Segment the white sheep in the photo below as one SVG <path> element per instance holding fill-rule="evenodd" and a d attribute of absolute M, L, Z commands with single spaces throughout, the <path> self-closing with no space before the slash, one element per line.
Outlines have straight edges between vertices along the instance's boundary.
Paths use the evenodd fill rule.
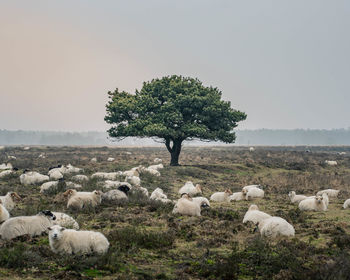
<path fill-rule="evenodd" d="M 114 181 L 110 180 L 106 180 L 106 182 L 105 180 L 102 186 L 102 188 L 108 190 L 112 188 L 117 188 L 124 185 L 128 186 L 130 190 L 132 188 L 131 184 L 127 182 Z"/>
<path fill-rule="evenodd" d="M 210 203 L 208 199 L 204 197 L 193 197 L 192 200 L 197 203 L 200 207 L 210 207 Z"/>
<path fill-rule="evenodd" d="M 185 183 L 185 185 L 180 188 L 178 192 L 179 194 L 183 194 L 185 193 L 191 195 L 189 196 L 193 196 L 202 193 L 201 185 L 198 184 L 197 183 L 195 187 L 191 181 L 189 181 Z"/>
<path fill-rule="evenodd" d="M 327 207 L 326 202 L 325 202 L 323 197 L 321 196 L 317 196 L 313 198 L 308 198 L 301 201 L 298 206 L 300 210 L 305 211 L 326 211 L 327 209 Z"/>
<path fill-rule="evenodd" d="M 269 217 L 269 218 L 259 221 L 258 226 L 261 235 L 266 237 L 270 237 L 274 238 L 278 236 L 285 236 L 289 237 L 295 235 L 295 230 L 293 226 L 284 219 L 280 217 Z"/>
<path fill-rule="evenodd" d="M 67 188 L 77 189 L 81 189 L 83 188 L 82 185 L 69 181 L 65 182 Z"/>
<path fill-rule="evenodd" d="M 72 177 L 71 180 L 82 183 L 82 182 L 86 182 L 90 179 L 85 175 L 76 175 Z"/>
<path fill-rule="evenodd" d="M 21 184 L 25 185 L 25 186 L 29 185 L 33 185 L 40 184 L 46 181 L 49 181 L 49 176 L 43 175 L 37 172 L 31 171 L 32 172 L 27 172 L 23 174 L 20 176 L 20 180 Z"/>
<path fill-rule="evenodd" d="M 50 173 L 49 176 L 50 180 L 58 180 L 63 178 L 63 175 L 60 171 L 56 170 L 55 171 Z"/>
<path fill-rule="evenodd" d="M 229 196 L 233 194 L 232 193 L 229 189 L 227 189 L 223 192 L 217 192 L 211 195 L 210 199 L 211 201 L 222 202 L 229 202 L 230 200 Z"/>
<path fill-rule="evenodd" d="M 257 187 L 252 187 L 247 190 L 242 190 L 243 195 L 244 195 L 246 200 L 248 200 L 256 198 L 263 198 L 264 196 L 264 191 L 261 189 Z"/>
<path fill-rule="evenodd" d="M 254 152 L 255 150 L 255 148 L 254 147 L 250 147 L 249 150 L 250 152 Z"/>
<path fill-rule="evenodd" d="M 323 193 L 322 196 L 325 203 L 328 209 L 329 202 L 329 198 L 327 194 L 328 193 Z"/>
<path fill-rule="evenodd" d="M 69 174 L 82 172 L 83 170 L 83 169 L 76 167 L 72 166 L 74 165 L 68 164 L 66 167 L 65 174 Z"/>
<path fill-rule="evenodd" d="M 114 189 L 102 194 L 102 200 L 107 201 L 115 201 L 124 200 L 128 200 L 128 197 L 126 193 L 122 191 L 117 189 Z"/>
<path fill-rule="evenodd" d="M 0 199 L 0 223 L 1 223 L 9 219 L 10 215 L 7 209 L 2 205 L 2 201 Z"/>
<path fill-rule="evenodd" d="M 17 159 L 16 156 L 8 155 L 8 159 L 11 159 L 16 160 Z"/>
<path fill-rule="evenodd" d="M 44 193 L 51 190 L 53 188 L 57 187 L 59 182 L 60 181 L 48 181 L 50 182 L 43 183 L 40 188 L 40 193 Z"/>
<path fill-rule="evenodd" d="M 318 192 L 317 193 L 316 195 L 320 196 L 324 193 L 325 193 L 329 196 L 327 197 L 333 198 L 337 197 L 340 191 L 341 190 L 329 189 L 324 189 L 326 190 L 322 190 Z"/>
<path fill-rule="evenodd" d="M 161 175 L 159 171 L 155 169 L 146 168 L 142 168 L 141 171 L 143 173 L 148 173 L 155 176 L 160 177 Z"/>
<path fill-rule="evenodd" d="M 302 195 L 296 195 L 295 191 L 290 191 L 288 195 L 292 203 L 298 203 L 303 200 L 308 198 L 308 196 Z"/>
<path fill-rule="evenodd" d="M 266 219 L 272 217 L 268 214 L 259 210 L 258 206 L 254 204 L 252 204 L 249 208 L 244 217 L 243 222 L 243 223 L 252 222 L 255 224 L 257 224 L 264 219 Z"/>
<path fill-rule="evenodd" d="M 184 215 L 197 216 L 201 216 L 201 209 L 200 205 L 196 202 L 194 202 L 192 198 L 187 194 L 184 194 L 177 202 L 174 207 L 172 213 L 174 214 L 178 213 Z"/>
<path fill-rule="evenodd" d="M 58 225 L 55 225 L 48 228 L 49 230 L 49 241 L 50 247 L 54 253 L 65 254 L 78 254 L 78 255 L 95 253 L 100 254 L 104 254 L 108 251 L 109 243 L 107 239 L 103 234 L 99 232 L 89 231 L 78 231 L 71 229 L 66 229 Z"/>
<path fill-rule="evenodd" d="M 102 192 L 95 190 L 91 192 L 77 192 L 76 190 L 70 189 L 64 193 L 64 196 L 68 197 L 69 199 L 68 198 L 67 208 L 81 209 L 88 206 L 95 207 L 100 204 L 101 204 L 101 200 Z"/>
<path fill-rule="evenodd" d="M 348 199 L 344 202 L 343 207 L 344 209 L 349 208 L 350 204 L 350 199 Z"/>
<path fill-rule="evenodd" d="M 325 163 L 330 166 L 336 166 L 337 165 L 337 161 L 335 161 L 325 160 Z"/>
<path fill-rule="evenodd" d="M 46 157 L 44 153 L 42 153 L 37 157 L 40 158 L 45 159 Z"/>
<path fill-rule="evenodd" d="M 54 174 L 58 172 L 62 174 L 62 175 L 66 173 L 67 168 L 63 165 L 59 165 L 59 167 L 51 168 L 48 172 L 48 176 L 51 177 L 51 174 Z"/>
<path fill-rule="evenodd" d="M 166 194 L 164 194 L 163 190 L 160 188 L 156 188 L 151 194 L 150 199 L 152 200 L 156 200 L 166 203 L 171 203 L 173 202 L 169 199 L 168 199 Z"/>
<path fill-rule="evenodd" d="M 76 230 L 79 230 L 79 225 L 75 220 L 75 219 L 68 215 L 64 213 L 58 212 L 52 212 L 53 214 L 56 218 L 53 222 L 54 225 L 58 225 L 62 227 L 68 228 L 72 228 Z"/>
<path fill-rule="evenodd" d="M 91 178 L 96 179 L 111 180 L 115 180 L 120 176 L 122 175 L 122 172 L 97 172 L 93 174 L 92 173 Z"/>
<path fill-rule="evenodd" d="M 95 157 L 90 160 L 92 163 L 96 163 L 97 162 L 97 158 Z"/>
<path fill-rule="evenodd" d="M 113 162 L 115 159 L 116 158 L 110 157 L 106 160 L 109 162 Z"/>
<path fill-rule="evenodd" d="M 162 163 L 162 159 L 158 158 L 155 158 L 153 162 L 157 164 L 158 164 Z"/>
<path fill-rule="evenodd" d="M 126 181 L 130 183 L 131 185 L 136 186 L 140 186 L 141 184 L 141 179 L 137 176 L 127 176 L 125 180 Z"/>
<path fill-rule="evenodd" d="M 162 163 L 155 165 L 151 165 L 146 168 L 148 169 L 152 169 L 157 170 L 165 168 L 164 167 Z"/>
<path fill-rule="evenodd" d="M 13 167 L 11 163 L 6 163 L 8 164 L 2 163 L 4 164 L 0 164 L 0 170 L 8 170 L 8 169 L 12 170 L 13 168 Z"/>
<path fill-rule="evenodd" d="M 21 199 L 21 197 L 15 192 L 9 192 L 4 196 L 0 196 L 0 200 L 3 206 L 9 211 L 11 211 L 16 205 L 16 201 L 20 201 Z"/>
<path fill-rule="evenodd" d="M 132 168 L 131 170 L 123 171 L 122 174 L 123 176 L 134 177 L 139 177 L 140 174 L 138 170 L 139 170 L 138 167 L 134 167 L 136 168 Z"/>
<path fill-rule="evenodd" d="M 229 196 L 229 201 L 239 201 L 244 200 L 244 196 L 242 192 L 242 191 L 240 192 L 236 192 Z"/>
<path fill-rule="evenodd" d="M 135 192 L 141 192 L 144 196 L 149 197 L 149 193 L 147 189 L 143 187 L 137 186 L 135 186 L 131 188 L 132 193 L 133 192 L 137 191 Z"/>
<path fill-rule="evenodd" d="M 41 212 L 34 216 L 21 216 L 10 218 L 3 223 L 0 228 L 0 235 L 2 239 L 6 240 L 10 240 L 15 238 L 19 236 L 28 235 L 31 237 L 38 236 L 45 232 L 49 226 L 51 226 L 53 222 L 56 218 L 51 211 L 46 210 Z"/>
<path fill-rule="evenodd" d="M 28 147 L 24 147 L 23 150 L 27 150 L 26 151 L 31 149 L 29 148 L 31 147 L 26 146 Z"/>
<path fill-rule="evenodd" d="M 4 178 L 13 173 L 13 171 L 11 170 L 5 170 L 1 172 L 0 173 L 0 179 Z"/>
<path fill-rule="evenodd" d="M 259 185 L 248 185 L 244 187 L 243 186 L 242 191 L 247 191 L 252 188 L 261 188 L 261 186 Z"/>

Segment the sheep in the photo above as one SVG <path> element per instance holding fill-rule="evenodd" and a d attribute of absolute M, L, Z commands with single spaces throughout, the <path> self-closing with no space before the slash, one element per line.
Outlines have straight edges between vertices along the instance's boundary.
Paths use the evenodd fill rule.
<path fill-rule="evenodd" d="M 37 157 L 40 158 L 45 159 L 46 157 L 44 153 L 42 153 Z"/>
<path fill-rule="evenodd" d="M 252 199 L 255 198 L 263 198 L 264 196 L 264 191 L 261 189 L 257 187 L 252 187 L 247 190 L 242 190 L 243 195 L 244 195 L 246 200 Z"/>
<path fill-rule="evenodd" d="M 54 225 L 58 225 L 62 227 L 76 229 L 74 230 L 79 230 L 79 224 L 70 216 L 64 213 L 58 212 L 52 212 L 53 214 L 56 218 L 53 222 Z"/>
<path fill-rule="evenodd" d="M 324 189 L 326 190 L 322 190 L 318 192 L 317 193 L 316 195 L 320 196 L 324 193 L 327 193 L 328 197 L 333 198 L 337 197 L 340 191 L 341 190 L 329 189 Z"/>
<path fill-rule="evenodd" d="M 71 180 L 78 182 L 85 182 L 89 180 L 89 178 L 85 175 L 76 175 L 72 177 Z"/>
<path fill-rule="evenodd" d="M 42 183 L 46 181 L 49 181 L 49 176 L 43 175 L 37 172 L 32 171 L 30 172 L 26 172 L 20 176 L 20 180 L 21 184 L 26 185 L 24 186 L 30 185 L 34 185 Z"/>
<path fill-rule="evenodd" d="M 139 177 L 135 176 L 127 176 L 125 180 L 126 181 L 130 183 L 131 185 L 136 186 L 140 186 L 141 184 L 141 179 Z"/>
<path fill-rule="evenodd" d="M 192 198 L 187 194 L 184 194 L 177 202 L 174 207 L 172 213 L 174 214 L 178 213 L 184 215 L 197 216 L 201 216 L 201 208 L 198 202 L 194 202 Z"/>
<path fill-rule="evenodd" d="M 127 182 L 114 181 L 110 180 L 106 180 L 102 186 L 103 189 L 107 189 L 108 190 L 112 188 L 117 188 L 124 185 L 128 186 L 130 190 L 132 188 L 131 184 Z"/>
<path fill-rule="evenodd" d="M 49 176 L 50 180 L 58 180 L 63 178 L 63 175 L 60 171 L 56 170 L 53 172 L 49 173 Z"/>
<path fill-rule="evenodd" d="M 67 204 L 67 208 L 81 209 L 88 206 L 95 207 L 100 204 L 101 204 L 101 200 L 102 192 L 97 190 L 95 190 L 91 192 L 77 192 L 76 190 L 70 189 L 64 193 L 64 196 L 69 198 Z"/>
<path fill-rule="evenodd" d="M 185 193 L 191 195 L 189 196 L 193 196 L 202 193 L 201 185 L 198 184 L 197 183 L 195 187 L 191 181 L 187 181 L 184 186 L 179 189 L 178 193 L 181 194 Z"/>
<path fill-rule="evenodd" d="M 162 163 L 161 163 L 157 165 L 152 165 L 147 167 L 147 169 L 155 169 L 153 170 L 163 169 L 164 167 Z"/>
<path fill-rule="evenodd" d="M 48 181 L 50 182 L 43 183 L 40 188 L 40 193 L 44 193 L 48 191 L 53 188 L 58 186 L 59 181 Z"/>
<path fill-rule="evenodd" d="M 0 170 L 9 170 L 7 169 L 12 170 L 13 168 L 13 167 L 11 163 L 6 163 L 8 164 L 2 163 L 4 164 L 0 164 Z"/>
<path fill-rule="evenodd" d="M 65 174 L 78 173 L 84 171 L 80 168 L 72 166 L 74 165 L 69 164 L 66 167 Z"/>
<path fill-rule="evenodd" d="M 116 158 L 110 157 L 106 160 L 109 162 L 113 162 L 115 159 Z"/>
<path fill-rule="evenodd" d="M 217 192 L 211 195 L 210 199 L 211 201 L 222 202 L 229 202 L 230 200 L 229 196 L 230 197 L 231 194 L 232 196 L 232 194 L 231 190 L 227 189 L 223 192 Z"/>
<path fill-rule="evenodd" d="M 2 205 L 2 201 L 0 199 L 0 223 L 1 223 L 9 219 L 10 215 L 7 209 Z"/>
<path fill-rule="evenodd" d="M 249 208 L 244 217 L 243 222 L 243 223 L 252 222 L 255 224 L 257 224 L 264 219 L 266 219 L 272 217 L 268 214 L 259 210 L 258 206 L 254 204 L 252 204 Z"/>
<path fill-rule="evenodd" d="M 16 156 L 8 155 L 8 159 L 11 159 L 16 160 L 17 159 Z"/>
<path fill-rule="evenodd" d="M 261 186 L 259 185 L 248 185 L 244 187 L 243 186 L 242 191 L 247 191 L 252 188 L 261 188 Z"/>
<path fill-rule="evenodd" d="M 62 175 L 66 173 L 67 168 L 65 166 L 59 165 L 56 167 L 50 167 L 48 172 L 48 176 L 51 176 L 51 174 L 54 174 L 58 172 L 62 174 Z"/>
<path fill-rule="evenodd" d="M 135 192 L 141 192 L 144 196 L 149 197 L 149 193 L 147 189 L 143 187 L 137 186 L 133 186 L 135 187 L 132 187 L 131 191 L 133 192 L 137 191 Z"/>
<path fill-rule="evenodd" d="M 350 199 L 348 199 L 344 202 L 343 207 L 344 209 L 349 208 L 350 204 Z"/>
<path fill-rule="evenodd" d="M 55 226 L 48 227 L 49 233 L 49 242 L 51 250 L 55 253 L 62 254 L 70 254 L 79 255 L 95 253 L 100 254 L 104 254 L 108 251 L 109 243 L 107 239 L 103 234 L 99 232 L 89 231 L 79 231 L 72 229 L 67 229 L 58 225 L 53 225 Z"/>
<path fill-rule="evenodd" d="M 208 199 L 204 197 L 193 197 L 192 200 L 198 204 L 199 204 L 200 207 L 210 207 L 210 203 Z"/>
<path fill-rule="evenodd" d="M 124 176 L 131 177 L 139 177 L 140 174 L 139 173 L 138 168 L 133 168 L 133 169 L 122 172 L 123 177 Z"/>
<path fill-rule="evenodd" d="M 166 196 L 161 188 L 156 188 L 152 193 L 150 197 L 150 199 L 155 200 L 157 200 L 165 203 L 169 203 L 173 202 L 171 200 L 167 198 L 167 194 Z"/>
<path fill-rule="evenodd" d="M 337 161 L 335 161 L 325 160 L 325 164 L 326 164 L 330 166 L 336 166 L 337 165 Z"/>
<path fill-rule="evenodd" d="M 28 235 L 31 237 L 38 236 L 45 232 L 49 226 L 51 226 L 53 222 L 56 218 L 49 209 L 41 212 L 34 216 L 21 216 L 10 218 L 3 223 L 0 228 L 0 235 L 2 239 L 6 240 L 10 240 L 15 238 L 19 236 Z"/>
<path fill-rule="evenodd" d="M 250 147 L 249 150 L 250 152 L 254 152 L 255 150 L 255 148 L 254 147 Z"/>
<path fill-rule="evenodd" d="M 130 188 L 126 185 L 122 185 L 118 187 L 118 189 L 111 190 L 106 193 L 105 192 L 102 196 L 102 199 L 108 201 L 124 200 L 128 200 L 128 199 L 127 195 L 130 190 Z"/>
<path fill-rule="evenodd" d="M 16 203 L 14 202 L 22 200 L 21 199 L 21 197 L 15 192 L 9 192 L 4 196 L 0 196 L 0 200 L 3 206 L 9 211 L 10 211 L 15 208 Z"/>
<path fill-rule="evenodd" d="M 294 203 L 298 202 L 298 203 L 303 200 L 308 198 L 307 196 L 303 195 L 296 195 L 295 191 L 290 191 L 288 195 L 292 203 Z"/>
<path fill-rule="evenodd" d="M 162 163 L 162 159 L 158 158 L 155 158 L 153 162 L 157 164 L 158 164 Z"/>
<path fill-rule="evenodd" d="M 346 152 L 338 152 L 338 155 L 346 155 Z"/>
<path fill-rule="evenodd" d="M 327 194 L 328 193 L 323 193 L 322 196 L 325 203 L 328 209 L 329 202 L 329 198 Z"/>
<path fill-rule="evenodd" d="M 13 173 L 13 171 L 11 170 L 5 170 L 1 172 L 0 173 L 0 179 L 4 178 L 9 175 Z"/>
<path fill-rule="evenodd" d="M 237 192 L 233 193 L 233 194 L 229 196 L 229 201 L 239 201 L 244 200 L 244 197 L 242 192 Z"/>
<path fill-rule="evenodd" d="M 96 179 L 111 180 L 115 180 L 120 176 L 123 174 L 120 172 L 98 172 L 91 175 L 91 178 Z"/>
<path fill-rule="evenodd" d="M 92 163 L 96 163 L 97 162 L 97 158 L 95 157 L 90 160 Z"/>
<path fill-rule="evenodd" d="M 82 185 L 69 181 L 66 182 L 66 187 L 68 188 L 77 189 L 81 189 L 83 188 Z"/>
<path fill-rule="evenodd" d="M 143 168 L 142 167 L 141 172 L 145 173 L 146 172 L 150 174 L 155 176 L 160 177 L 161 175 L 159 171 L 155 169 Z"/>
<path fill-rule="evenodd" d="M 24 147 L 23 150 L 27 150 L 26 151 L 31 149 L 29 148 L 31 147 L 26 146 L 28 147 Z"/>
<path fill-rule="evenodd" d="M 295 235 L 295 230 L 293 226 L 284 219 L 280 217 L 268 217 L 270 218 L 263 219 L 258 223 L 258 227 L 260 231 L 261 236 L 270 237 L 274 238 L 278 236 L 285 236 L 289 237 Z"/>
<path fill-rule="evenodd" d="M 313 198 L 308 198 L 301 201 L 298 206 L 301 211 L 326 211 L 327 209 L 326 201 L 323 200 L 325 199 L 321 196 L 317 196 Z"/>

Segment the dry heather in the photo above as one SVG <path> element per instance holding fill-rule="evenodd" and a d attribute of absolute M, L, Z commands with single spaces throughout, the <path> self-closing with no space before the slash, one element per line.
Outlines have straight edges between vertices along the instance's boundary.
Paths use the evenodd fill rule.
<path fill-rule="evenodd" d="M 350 270 L 350 210 L 341 210 L 342 204 L 346 198 L 350 198 L 350 147 L 312 147 L 310 152 L 306 152 L 307 147 L 259 147 L 252 153 L 245 147 L 184 147 L 179 167 L 168 167 L 169 156 L 166 150 L 161 148 L 126 148 L 32 147 L 28 152 L 19 147 L 8 147 L 0 151 L 0 163 L 8 162 L 7 155 L 14 155 L 18 159 L 9 161 L 20 170 L 0 180 L 0 196 L 10 190 L 19 193 L 23 199 L 13 211 L 12 216 L 34 214 L 43 209 L 65 212 L 77 219 L 82 229 L 96 230 L 104 233 L 112 244 L 106 256 L 63 257 L 50 252 L 47 235 L 31 239 L 24 237 L 8 242 L 0 241 L 0 277 L 5 279 L 14 278 L 58 279 L 92 279 L 98 277 L 109 279 L 348 279 Z M 204 195 L 209 198 L 212 193 L 230 188 L 234 192 L 249 184 L 260 184 L 264 186 L 266 198 L 254 202 L 265 212 L 285 218 L 295 226 L 296 234 L 294 239 L 267 240 L 260 238 L 252 226 L 241 223 L 250 202 L 212 203 L 210 208 L 202 211 L 202 217 L 188 217 L 171 214 L 172 206 L 150 201 L 138 193 L 131 195 L 128 202 L 102 204 L 95 209 L 86 209 L 80 212 L 65 209 L 66 203 L 60 195 L 63 190 L 61 185 L 47 195 L 39 194 L 39 186 L 24 187 L 19 184 L 19 176 L 24 169 L 30 169 L 46 174 L 50 166 L 70 163 L 85 170 L 83 174 L 89 175 L 98 171 L 108 172 L 128 169 L 140 165 L 151 165 L 156 157 L 164 159 L 165 168 L 161 170 L 161 177 L 155 177 L 149 174 L 141 175 L 142 185 L 150 192 L 160 186 L 170 199 L 178 199 L 178 189 L 188 180 L 202 184 Z M 323 213 L 302 213 L 288 201 L 288 191 L 293 190 L 301 194 L 314 194 L 323 188 L 336 188 L 342 190 L 339 198 L 331 200 L 329 210 Z M 83 184 L 85 190 L 98 189 L 95 179 Z M 338 166 L 332 167 L 324 165 L 325 159 L 338 161 Z M 115 162 L 108 162 L 107 157 L 115 157 Z M 96 164 L 89 161 L 94 157 L 98 158 Z M 337 155 L 341 151 L 346 151 L 347 155 Z M 37 157 L 44 152 L 46 159 Z"/>

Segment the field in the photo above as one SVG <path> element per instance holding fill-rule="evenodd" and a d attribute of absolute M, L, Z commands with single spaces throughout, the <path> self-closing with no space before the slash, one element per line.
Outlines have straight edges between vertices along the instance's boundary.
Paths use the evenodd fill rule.
<path fill-rule="evenodd" d="M 342 203 L 350 196 L 350 147 L 257 147 L 254 152 L 249 152 L 247 147 L 185 147 L 181 154 L 179 167 L 169 167 L 169 153 L 164 148 L 58 147 L 32 147 L 27 152 L 21 147 L 7 147 L 0 151 L 0 163 L 8 162 L 7 155 L 14 155 L 18 159 L 9 161 L 19 169 L 16 174 L 0 180 L 0 192 L 2 196 L 9 191 L 16 191 L 23 199 L 13 211 L 12 216 L 31 215 L 45 209 L 66 212 L 78 221 L 81 228 L 103 232 L 112 244 L 109 251 L 104 257 L 92 256 L 58 256 L 50 251 L 47 235 L 30 239 L 25 237 L 9 242 L 0 241 L 0 278 L 7 279 L 171 279 L 350 279 L 350 210 L 342 210 Z M 39 193 L 40 186 L 25 187 L 20 185 L 19 176 L 26 168 L 46 174 L 50 166 L 70 163 L 75 166 L 83 168 L 86 176 L 98 171 L 123 171 L 139 165 L 150 165 L 156 157 L 162 158 L 166 168 L 161 170 L 161 177 L 141 175 L 142 185 L 151 192 L 159 186 L 172 199 L 178 199 L 177 191 L 185 182 L 190 180 L 203 186 L 204 196 L 209 198 L 212 193 L 229 188 L 234 192 L 249 184 L 260 184 L 264 187 L 266 198 L 254 201 L 264 212 L 285 218 L 295 226 L 296 238 L 269 240 L 261 238 L 252 225 L 243 225 L 242 219 L 251 202 L 212 203 L 211 208 L 203 210 L 201 217 L 189 217 L 171 214 L 173 205 L 151 202 L 139 194 L 130 195 L 129 201 L 116 204 L 104 203 L 97 208 L 74 212 L 66 209 L 66 203 L 58 192 L 45 195 Z M 299 193 L 312 194 L 323 188 L 334 188 L 343 190 L 337 199 L 331 199 L 327 212 L 299 212 L 297 205 L 290 204 L 287 194 L 291 189 Z M 85 190 L 98 189 L 98 181 L 91 180 L 83 186 Z M 336 160 L 339 164 L 334 167 L 326 166 L 324 160 Z M 107 157 L 116 157 L 115 162 L 107 162 Z M 40 153 L 45 153 L 46 159 L 37 158 Z M 99 159 L 97 163 L 89 162 L 92 157 Z M 347 155 L 337 155 L 341 151 L 345 151 Z"/>

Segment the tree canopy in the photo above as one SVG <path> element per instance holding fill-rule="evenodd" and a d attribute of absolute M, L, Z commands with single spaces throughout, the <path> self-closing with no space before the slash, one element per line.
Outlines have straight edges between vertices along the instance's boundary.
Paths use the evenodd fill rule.
<path fill-rule="evenodd" d="M 178 160 L 181 149 L 181 145 L 184 140 L 191 140 L 196 139 L 208 141 L 221 141 L 227 143 L 233 143 L 235 139 L 235 134 L 233 131 L 239 121 L 246 119 L 246 114 L 242 112 L 232 109 L 230 102 L 221 100 L 222 93 L 217 88 L 204 86 L 198 79 L 173 75 L 143 83 L 142 89 L 132 94 L 117 89 L 113 92 L 108 92 L 110 102 L 106 105 L 107 113 L 105 117 L 105 121 L 113 126 L 107 131 L 111 137 L 118 138 L 122 138 L 130 136 L 141 137 L 155 137 L 163 140 L 168 150 L 171 154 L 171 165 L 178 165 Z"/>

